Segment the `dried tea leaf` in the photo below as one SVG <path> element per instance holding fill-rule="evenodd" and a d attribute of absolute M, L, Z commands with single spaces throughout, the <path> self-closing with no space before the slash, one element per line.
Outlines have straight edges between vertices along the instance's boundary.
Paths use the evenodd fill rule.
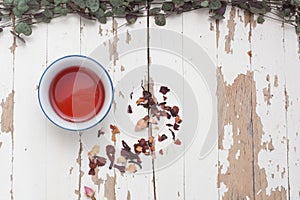
<path fill-rule="evenodd" d="M 169 88 L 165 86 L 161 86 L 159 92 L 163 94 L 164 95 L 165 95 L 171 90 Z"/>
<path fill-rule="evenodd" d="M 88 8 L 92 11 L 90 12 L 95 12 L 99 9 L 100 5 L 98 0 L 86 0 L 86 4 L 87 8 Z"/>
<path fill-rule="evenodd" d="M 176 122 L 173 126 L 173 129 L 177 131 L 178 129 L 179 131 L 179 127 L 180 127 Z"/>
<path fill-rule="evenodd" d="M 133 113 L 131 105 L 128 105 L 127 112 L 127 113 L 132 114 Z"/>
<path fill-rule="evenodd" d="M 177 106 L 173 106 L 170 112 L 172 116 L 172 117 L 176 117 L 178 115 L 179 111 L 179 107 Z"/>
<path fill-rule="evenodd" d="M 161 142 L 167 139 L 168 137 L 164 134 L 160 135 L 162 136 L 158 135 L 158 141 Z"/>
<path fill-rule="evenodd" d="M 175 118 L 175 123 L 179 124 L 183 121 L 182 120 L 178 114 Z"/>
<path fill-rule="evenodd" d="M 118 169 L 122 174 L 125 172 L 125 166 L 122 166 L 114 164 L 114 168 Z"/>

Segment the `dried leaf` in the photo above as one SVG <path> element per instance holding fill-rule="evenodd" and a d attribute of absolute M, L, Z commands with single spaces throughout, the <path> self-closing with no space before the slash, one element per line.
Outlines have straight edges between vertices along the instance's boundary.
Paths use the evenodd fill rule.
<path fill-rule="evenodd" d="M 89 187 L 85 186 L 84 187 L 85 193 L 87 197 L 91 198 L 94 197 L 95 193 L 95 191 Z"/>
<path fill-rule="evenodd" d="M 136 166 L 135 164 L 129 164 L 126 169 L 126 172 L 133 173 L 135 173 L 137 171 Z"/>
<path fill-rule="evenodd" d="M 165 95 L 171 90 L 169 88 L 165 86 L 161 86 L 159 92 L 163 94 L 164 95 Z"/>
<path fill-rule="evenodd" d="M 148 128 L 148 119 L 147 121 L 143 118 L 139 120 L 138 120 L 135 127 L 135 131 L 140 131 L 146 128 L 147 126 Z"/>

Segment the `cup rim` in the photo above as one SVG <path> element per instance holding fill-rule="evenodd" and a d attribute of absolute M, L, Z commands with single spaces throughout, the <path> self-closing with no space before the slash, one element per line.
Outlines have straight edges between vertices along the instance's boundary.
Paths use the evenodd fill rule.
<path fill-rule="evenodd" d="M 50 121 L 57 126 L 63 129 L 71 131 L 81 131 L 89 129 L 95 126 L 105 119 L 104 118 L 108 115 L 108 114 L 111 109 L 114 97 L 114 90 L 113 83 L 109 74 L 105 68 L 96 60 L 90 57 L 82 55 L 77 54 L 73 54 L 71 55 L 67 55 L 59 58 L 53 61 L 43 72 L 40 78 L 38 88 L 38 99 L 40 107 L 42 111 L 49 121 Z M 111 93 L 111 97 L 109 101 L 109 106 L 108 106 L 106 111 L 103 116 L 101 116 L 98 120 L 96 117 L 95 123 L 92 123 L 92 124 L 82 128 L 71 128 L 65 127 L 59 124 L 52 119 L 47 112 L 43 105 L 41 98 L 41 90 L 40 86 L 49 69 L 55 64 L 61 60 L 71 57 L 76 57 L 80 58 L 87 59 L 93 62 L 99 67 L 100 67 L 106 76 L 109 81 L 109 86 Z M 95 119 L 95 115 L 94 117 L 88 120 L 88 121 L 94 119 Z M 74 122 L 74 126 L 78 123 Z"/>

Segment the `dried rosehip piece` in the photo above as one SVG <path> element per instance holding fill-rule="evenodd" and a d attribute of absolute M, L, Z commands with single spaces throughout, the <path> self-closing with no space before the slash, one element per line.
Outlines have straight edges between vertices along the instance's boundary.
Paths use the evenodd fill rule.
<path fill-rule="evenodd" d="M 161 142 L 167 139 L 168 137 L 164 134 L 160 135 L 162 136 L 158 135 L 158 141 Z"/>
<path fill-rule="evenodd" d="M 177 131 L 177 129 L 178 131 L 180 126 L 179 125 L 175 123 L 173 126 L 173 129 Z"/>
<path fill-rule="evenodd" d="M 132 108 L 129 104 L 127 110 L 127 111 L 129 114 L 133 113 Z"/>
<path fill-rule="evenodd" d="M 175 106 L 173 106 L 170 112 L 172 116 L 172 117 L 176 117 L 177 116 L 179 111 L 179 107 Z"/>

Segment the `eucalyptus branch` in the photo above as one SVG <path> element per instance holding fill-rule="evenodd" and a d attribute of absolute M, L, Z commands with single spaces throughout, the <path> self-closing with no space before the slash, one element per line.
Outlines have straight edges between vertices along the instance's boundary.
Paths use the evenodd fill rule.
<path fill-rule="evenodd" d="M 72 13 L 80 16 L 88 20 L 98 21 L 101 23 L 107 23 L 107 19 L 112 17 L 117 18 L 125 18 L 127 22 L 124 24 L 134 24 L 139 17 L 144 17 L 148 15 L 153 16 L 156 24 L 162 26 L 166 24 L 166 19 L 170 16 L 204 8 L 209 14 L 212 19 L 220 20 L 224 18 L 228 6 L 237 7 L 257 16 L 257 23 L 263 23 L 265 18 L 286 23 L 295 26 L 297 32 L 300 33 L 300 9 L 298 0 L 233 0 L 229 1 L 221 0 L 155 0 L 151 1 L 143 0 L 29 0 L 0 0 L 0 33 L 5 28 L 12 27 L 15 31 L 14 33 L 19 37 L 23 35 L 28 36 L 32 34 L 32 25 L 44 22 L 50 23 L 53 18 L 64 16 Z M 14 16 L 13 18 L 9 16 Z M 15 21 L 13 22 L 14 17 Z"/>

